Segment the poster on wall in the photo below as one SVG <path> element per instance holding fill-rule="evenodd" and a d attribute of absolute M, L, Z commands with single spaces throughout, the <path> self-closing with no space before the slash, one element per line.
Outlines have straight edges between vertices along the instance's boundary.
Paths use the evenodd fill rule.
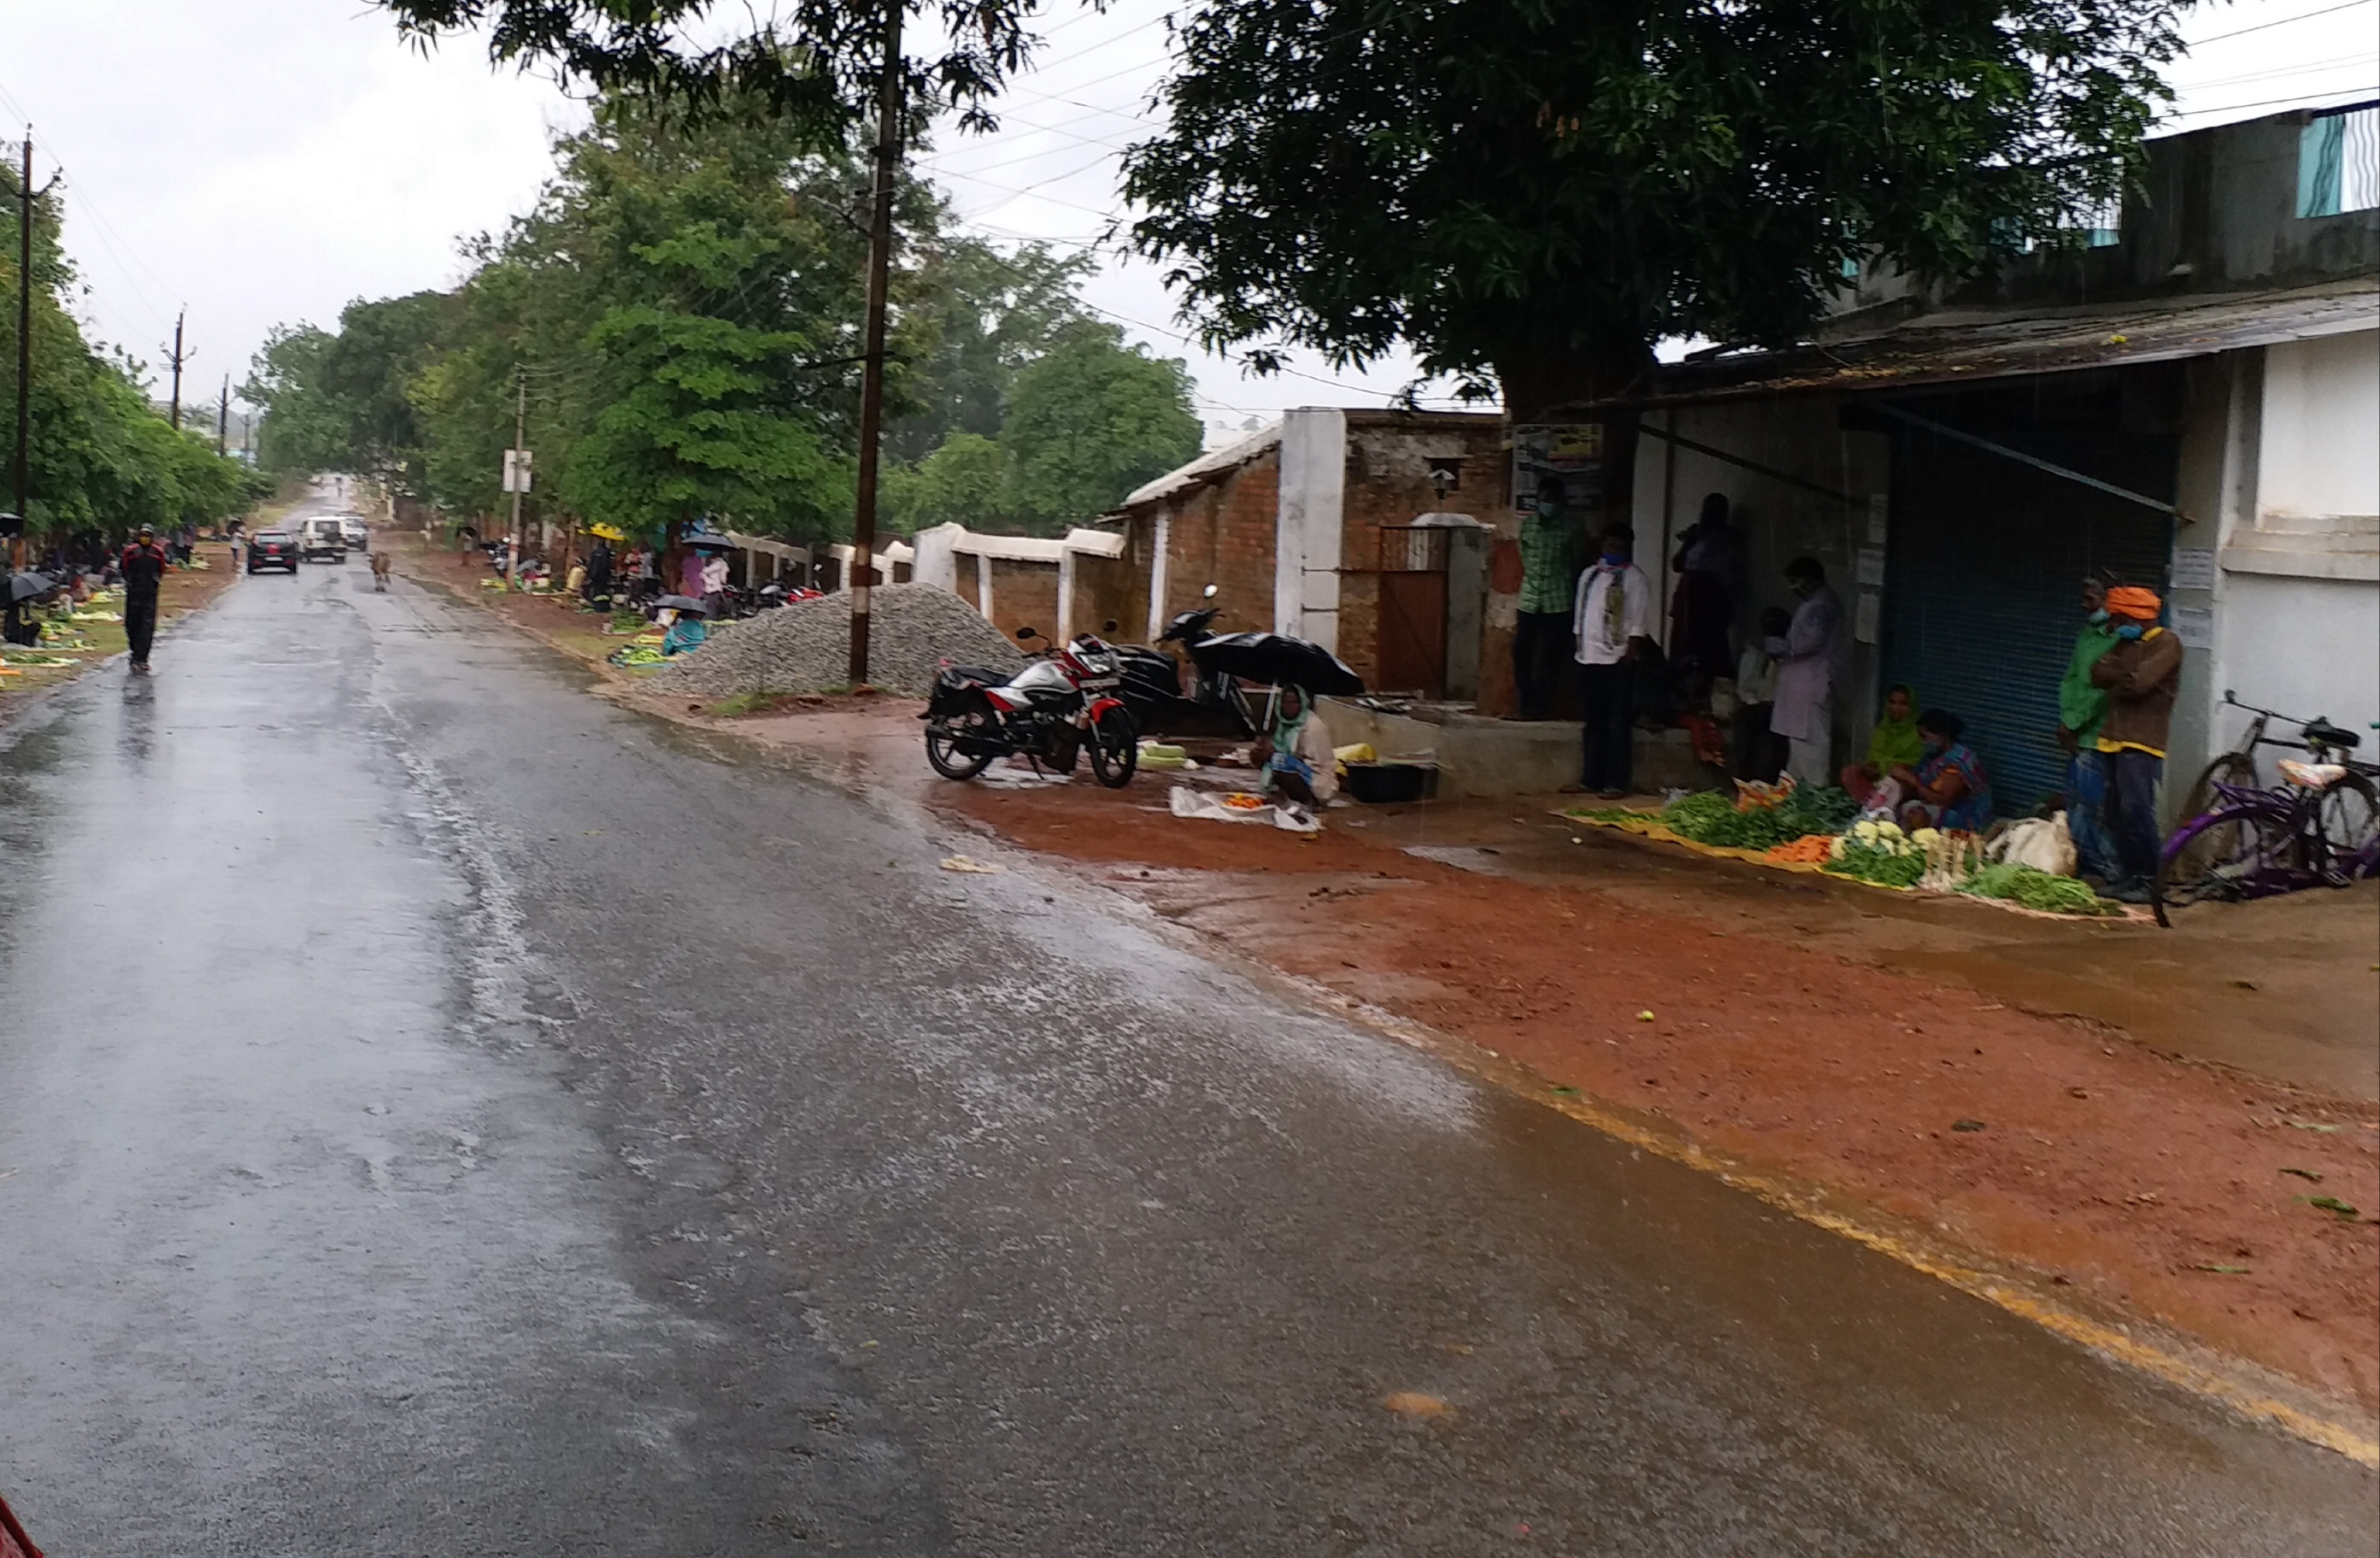
<path fill-rule="evenodd" d="M 2171 590 L 2212 590 L 2216 586 L 2216 568 L 2215 551 L 2210 548 L 2177 547 L 2172 553 L 2168 586 Z"/>
<path fill-rule="evenodd" d="M 1524 514 L 1532 511 L 1542 481 L 1550 477 L 1559 481 L 1570 514 L 1590 523 L 1600 513 L 1603 428 L 1600 423 L 1578 424 L 1532 424 L 1513 429 L 1512 493 L 1515 509 Z"/>

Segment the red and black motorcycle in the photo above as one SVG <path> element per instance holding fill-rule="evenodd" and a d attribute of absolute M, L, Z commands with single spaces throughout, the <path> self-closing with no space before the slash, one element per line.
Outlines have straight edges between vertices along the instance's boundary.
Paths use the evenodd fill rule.
<path fill-rule="evenodd" d="M 1095 778 L 1110 788 L 1127 785 L 1137 767 L 1139 730 L 1117 691 L 1123 676 L 1118 653 L 1095 635 L 1084 634 L 1035 658 L 1014 676 L 983 667 L 944 664 L 938 676 L 923 718 L 928 759 L 938 774 L 960 782 L 977 777 L 995 758 L 1023 756 L 1039 768 L 1068 774 L 1087 750 Z M 1026 642 L 1040 636 L 1029 627 L 1018 629 L 1017 638 Z"/>

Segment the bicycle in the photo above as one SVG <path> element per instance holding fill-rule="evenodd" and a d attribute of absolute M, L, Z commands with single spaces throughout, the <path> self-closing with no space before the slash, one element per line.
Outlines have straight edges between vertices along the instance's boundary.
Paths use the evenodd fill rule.
<path fill-rule="evenodd" d="M 2225 702 L 2255 714 L 2240 748 L 2217 757 L 2200 776 L 2185 807 L 2186 819 L 2165 842 L 2150 896 L 2157 923 L 2170 927 L 2170 911 L 2194 903 L 2272 896 L 2315 885 L 2343 886 L 2353 880 L 2380 874 L 2380 795 L 2373 785 L 2380 766 L 2350 758 L 2361 737 L 2320 717 L 2304 721 L 2241 702 L 2227 688 Z M 2265 746 L 2306 751 L 2310 761 L 2280 760 L 2280 783 L 2267 789 L 2259 785 L 2254 752 Z M 2265 734 L 2274 719 L 2299 725 L 2301 740 L 2291 742 Z"/>

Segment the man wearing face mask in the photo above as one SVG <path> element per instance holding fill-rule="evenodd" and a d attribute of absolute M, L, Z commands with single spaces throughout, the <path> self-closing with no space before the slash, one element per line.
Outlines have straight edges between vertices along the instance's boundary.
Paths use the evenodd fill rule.
<path fill-rule="evenodd" d="M 2095 746 L 2107 759 L 2113 843 L 2122 877 L 2109 888 L 2109 895 L 2122 902 L 2147 902 L 2159 855 L 2156 796 L 2184 655 L 2179 638 L 2157 625 L 2163 602 L 2152 590 L 2120 585 L 2107 590 L 2104 601 L 2114 623 L 2115 643 L 2090 667 L 2091 683 L 2108 696 L 2106 712 Z"/>
<path fill-rule="evenodd" d="M 1566 511 L 1566 489 L 1558 475 L 1541 475 L 1517 542 L 1523 570 L 1512 645 L 1517 719 L 1540 722 L 1550 718 L 1560 668 L 1570 644 L 1574 589 L 1579 574 L 1579 527 Z"/>
<path fill-rule="evenodd" d="M 1635 711 L 1635 669 L 1656 632 L 1657 615 L 1650 579 L 1631 559 L 1634 533 L 1629 527 L 1615 524 L 1605 529 L 1599 558 L 1578 580 L 1573 615 L 1583 719 L 1583 769 L 1578 789 L 1615 799 L 1629 793 L 1633 763 L 1633 738 Z"/>
<path fill-rule="evenodd" d="M 2107 807 L 2107 757 L 2097 749 L 2096 741 L 2107 712 L 2107 693 L 2092 683 L 2092 667 L 2119 642 L 2106 603 L 2107 581 L 2101 576 L 2084 579 L 2082 601 L 2086 620 L 2075 641 L 2058 689 L 2059 723 L 2057 740 L 2070 757 L 2065 784 L 2069 829 L 2077 848 L 2079 871 L 2107 882 L 2119 873 L 2106 818 Z"/>
<path fill-rule="evenodd" d="M 1849 656 L 1840 600 L 1827 584 L 1823 566 L 1814 558 L 1803 555 L 1789 563 L 1784 571 L 1789 588 L 1798 599 L 1787 634 L 1768 646 L 1779 663 L 1770 729 L 1789 742 L 1788 771 L 1801 786 L 1825 786 L 1836 776 L 1831 761 L 1833 698 Z"/>

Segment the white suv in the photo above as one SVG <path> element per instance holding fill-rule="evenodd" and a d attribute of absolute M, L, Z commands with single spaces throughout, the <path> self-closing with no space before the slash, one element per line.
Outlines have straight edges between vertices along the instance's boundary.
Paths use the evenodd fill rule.
<path fill-rule="evenodd" d="M 318 517 L 305 519 L 298 528 L 298 543 L 300 559 L 308 561 L 323 558 L 334 563 L 344 563 L 347 542 L 345 529 L 338 517 Z"/>

